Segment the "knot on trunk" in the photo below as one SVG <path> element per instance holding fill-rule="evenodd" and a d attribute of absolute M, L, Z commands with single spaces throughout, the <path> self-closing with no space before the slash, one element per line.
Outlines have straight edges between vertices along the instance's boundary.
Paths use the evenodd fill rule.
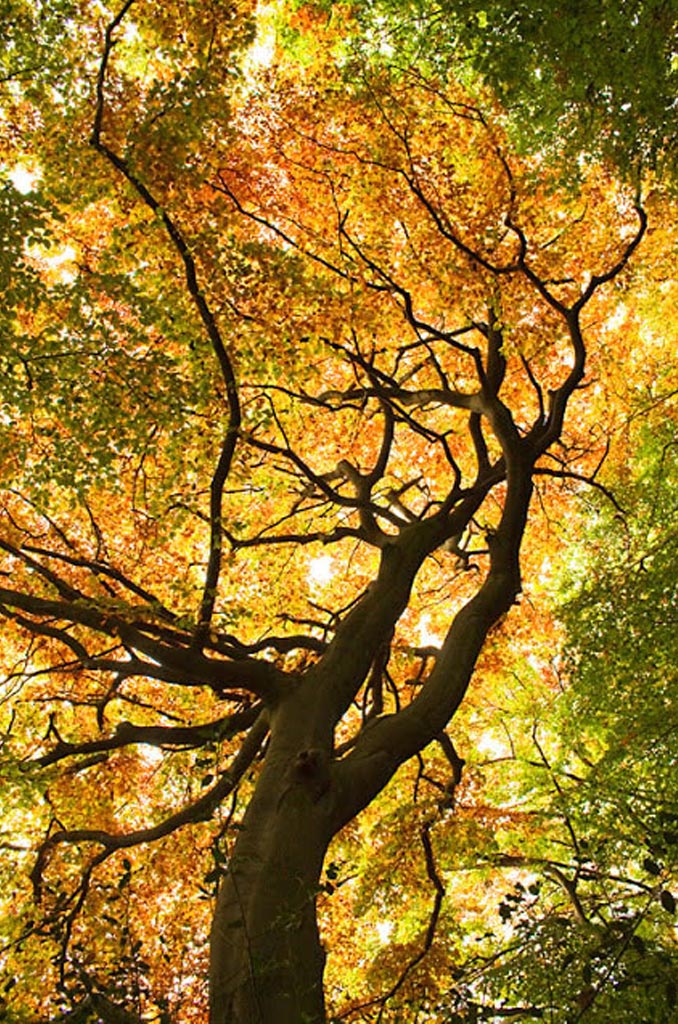
<path fill-rule="evenodd" d="M 320 748 L 310 748 L 299 751 L 293 763 L 291 772 L 292 782 L 306 786 L 314 801 L 318 800 L 329 790 L 330 780 L 329 770 L 330 760 L 328 752 Z"/>

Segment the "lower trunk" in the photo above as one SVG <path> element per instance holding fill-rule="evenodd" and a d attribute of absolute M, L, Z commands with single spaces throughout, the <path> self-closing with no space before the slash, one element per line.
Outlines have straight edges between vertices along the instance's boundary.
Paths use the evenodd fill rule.
<path fill-rule="evenodd" d="M 293 758 L 276 755 L 271 747 L 218 895 L 211 937 L 210 983 L 210 1024 L 324 1024 L 323 970 L 325 957 L 317 929 L 315 901 L 323 862 L 329 840 L 328 819 L 329 796 L 318 751 L 304 749 Z"/>

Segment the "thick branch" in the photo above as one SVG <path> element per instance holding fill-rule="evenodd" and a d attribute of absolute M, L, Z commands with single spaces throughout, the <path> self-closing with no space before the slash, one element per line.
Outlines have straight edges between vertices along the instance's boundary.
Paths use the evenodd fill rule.
<path fill-rule="evenodd" d="M 333 722 L 339 721 L 355 698 L 369 671 L 380 647 L 389 636 L 408 602 L 414 580 L 425 559 L 448 538 L 462 533 L 477 510 L 495 481 L 491 478 L 467 493 L 452 512 L 442 511 L 427 519 L 401 525 L 399 536 L 390 539 L 382 550 L 378 576 L 339 626 L 325 653 L 308 673 L 307 684 L 313 688 L 323 687 L 327 695 L 327 711 Z M 435 732 L 442 732 L 445 722 Z"/>
<path fill-rule="evenodd" d="M 73 650 L 87 669 L 119 672 L 126 674 L 155 676 L 180 685 L 207 685 L 218 691 L 231 687 L 247 689 L 264 699 L 272 699 L 288 679 L 287 675 L 267 661 L 250 658 L 217 660 L 207 657 L 195 648 L 174 646 L 148 635 L 146 623 L 131 621 L 97 606 L 94 602 L 62 601 L 40 597 L 0 587 L 0 605 L 24 611 L 38 620 L 34 623 L 22 616 L 22 624 L 27 629 L 59 639 Z M 151 658 L 153 665 L 142 661 L 99 659 L 88 654 L 83 645 L 55 627 L 42 623 L 44 619 L 81 625 L 108 636 L 118 638 L 128 647 L 139 651 Z"/>
<path fill-rule="evenodd" d="M 489 538 L 490 569 L 480 589 L 455 616 L 435 665 L 425 683 L 411 704 L 394 715 L 387 715 L 373 723 L 360 735 L 352 752 L 336 765 L 336 782 L 340 797 L 338 801 L 336 827 L 340 827 L 364 806 L 385 784 L 400 764 L 432 742 L 445 728 L 455 713 L 468 688 L 477 659 L 490 629 L 509 610 L 521 588 L 519 553 L 532 491 L 532 459 L 528 448 L 519 438 L 507 410 L 495 399 L 490 419 L 503 447 L 507 466 L 507 491 L 499 526 L 493 537 Z"/>
<path fill-rule="evenodd" d="M 139 726 L 125 721 L 118 723 L 113 736 L 93 741 L 73 743 L 65 741 L 58 735 L 55 748 L 48 753 L 28 762 L 25 767 L 45 767 L 69 757 L 88 755 L 122 748 L 129 745 L 142 744 L 163 747 L 178 747 L 185 748 L 200 747 L 208 743 L 219 742 L 230 738 L 253 724 L 262 710 L 259 704 L 247 709 L 205 724 L 193 726 Z"/>

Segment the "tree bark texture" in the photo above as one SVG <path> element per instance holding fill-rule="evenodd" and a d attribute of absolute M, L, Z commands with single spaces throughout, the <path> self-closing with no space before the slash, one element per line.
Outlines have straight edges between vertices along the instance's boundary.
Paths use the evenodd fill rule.
<path fill-rule="evenodd" d="M 465 693 L 487 632 L 512 603 L 519 588 L 518 551 L 531 492 L 529 465 L 517 470 L 516 501 L 509 501 L 496 542 L 494 566 L 474 597 L 455 618 L 438 662 L 416 701 L 398 714 L 381 716 L 361 732 L 354 747 L 343 756 L 334 756 L 333 729 L 362 685 L 378 649 L 407 604 L 412 583 L 430 548 L 440 542 L 439 527 L 429 522 L 418 525 L 383 552 L 380 575 L 344 623 L 327 654 L 272 708 L 270 740 L 263 768 L 219 892 L 212 929 L 210 978 L 211 1024 L 321 1024 L 326 1020 L 323 995 L 324 952 L 319 939 L 315 903 L 324 857 L 332 837 L 382 790 L 403 762 L 434 739 L 452 717 Z"/>
<path fill-rule="evenodd" d="M 332 788 L 330 784 L 328 742 L 320 730 L 304 729 L 308 716 L 302 716 L 298 701 L 293 698 L 272 717 L 271 739 L 264 766 L 218 894 L 211 938 L 210 989 L 210 1024 L 301 1024 L 320 1024 L 325 1021 L 323 978 L 325 956 L 318 933 L 315 903 L 324 858 L 331 836 Z"/>

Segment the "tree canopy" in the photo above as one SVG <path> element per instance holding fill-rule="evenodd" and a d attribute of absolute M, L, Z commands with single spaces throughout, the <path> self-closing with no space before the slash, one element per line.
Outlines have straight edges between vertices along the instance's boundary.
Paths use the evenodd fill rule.
<path fill-rule="evenodd" d="M 675 210 L 658 172 L 670 169 L 674 143 L 665 130 L 673 74 L 670 5 L 617 5 L 600 15 L 614 51 L 626 37 L 632 59 L 651 47 L 654 97 L 595 58 L 587 12 L 485 4 L 414 7 L 174 2 L 163 7 L 130 0 L 118 6 L 13 4 L 2 76 L 0 523 L 2 882 L 0 1014 L 10 1022 L 214 1024 L 514 1020 L 668 1022 L 676 1007 L 675 874 L 678 854 L 675 695 Z M 603 142 L 585 148 L 580 131 L 592 104 Z M 574 47 L 581 59 L 570 81 L 550 72 Z M 628 102 L 637 113 L 631 137 L 619 128 Z M 527 110 L 538 147 L 514 127 Z M 547 155 L 556 138 L 573 163 Z"/>
<path fill-rule="evenodd" d="M 517 143 L 565 164 L 571 177 L 578 160 L 604 157 L 632 180 L 649 169 L 659 170 L 663 177 L 675 180 L 676 158 L 675 104 L 678 70 L 676 54 L 678 15 L 674 5 L 663 0 L 628 0 L 599 3 L 594 7 L 579 2 L 486 0 L 409 0 L 405 4 L 388 0 L 362 0 L 355 7 L 361 24 L 353 39 L 356 52 L 381 53 L 384 59 L 398 64 L 412 59 L 437 71 L 450 69 L 480 90 L 489 85 L 502 104 Z M 325 9 L 333 9 L 333 0 L 326 0 Z"/>

